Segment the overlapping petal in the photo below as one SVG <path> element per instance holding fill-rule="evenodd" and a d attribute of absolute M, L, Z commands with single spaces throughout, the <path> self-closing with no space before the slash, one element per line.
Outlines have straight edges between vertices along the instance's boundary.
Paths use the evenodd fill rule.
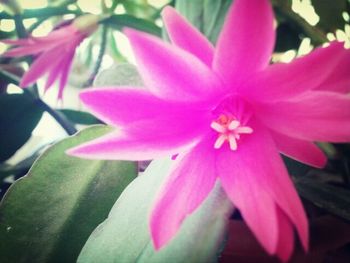
<path fill-rule="evenodd" d="M 86 158 L 136 160 L 147 160 L 176 154 L 182 151 L 192 144 L 196 143 L 203 135 L 202 131 L 210 126 L 210 115 L 202 109 L 194 105 L 189 105 L 177 102 L 166 102 L 142 90 L 103 88 L 85 91 L 81 95 L 81 99 L 91 110 L 97 116 L 109 123 L 121 128 L 121 133 L 108 135 L 72 150 L 70 154 L 78 155 Z"/>
<path fill-rule="evenodd" d="M 219 150 L 217 160 L 217 172 L 222 183 L 223 188 L 236 207 L 239 209 L 245 221 L 260 243 L 270 254 L 276 253 L 278 238 L 278 221 L 276 213 L 276 204 L 272 198 L 260 185 L 258 177 L 263 180 L 264 172 L 257 169 L 252 171 L 256 161 L 247 163 L 242 154 L 238 153 L 241 149 L 234 152 L 227 148 Z"/>
<path fill-rule="evenodd" d="M 227 84 L 231 84 L 239 82 L 254 73 L 265 68 L 269 63 L 273 49 L 275 40 L 275 31 L 273 25 L 274 18 L 272 8 L 269 0 L 235 0 L 228 13 L 222 30 L 219 37 L 214 57 L 213 67 L 215 71 L 223 77 Z"/>
<path fill-rule="evenodd" d="M 219 153 L 218 172 L 224 188 L 236 206 L 240 209 L 245 220 L 263 246 L 268 252 L 273 253 L 277 252 L 278 236 L 278 221 L 276 209 L 277 205 L 284 212 L 297 229 L 300 239 L 305 249 L 308 247 L 308 226 L 306 217 L 301 202 L 274 143 L 270 135 L 258 122 L 253 125 L 254 133 L 241 139 L 240 146 L 235 152 L 231 151 L 227 148 Z"/>
<path fill-rule="evenodd" d="M 98 18 L 93 15 L 89 15 L 85 16 L 82 16 L 76 19 L 83 19 L 87 23 L 79 23 L 78 27 L 75 19 L 72 24 L 66 25 L 49 33 L 47 36 L 39 37 L 30 37 L 26 39 L 12 40 L 8 39 L 1 42 L 17 46 L 5 53 L 4 56 L 13 57 L 32 55 L 36 56 L 35 60 L 20 82 L 20 86 L 24 88 L 33 83 L 47 73 L 48 73 L 48 78 L 45 87 L 45 92 L 57 79 L 59 83 L 58 99 L 62 99 L 63 95 L 63 91 L 66 84 L 74 55 L 76 47 L 90 34 L 97 28 Z"/>
<path fill-rule="evenodd" d="M 57 43 L 36 43 L 34 42 L 33 44 L 17 47 L 5 52 L 4 56 L 11 57 L 17 57 L 29 55 L 33 55 L 41 53 L 51 49 L 57 46 Z"/>
<path fill-rule="evenodd" d="M 194 132 L 187 133 L 184 137 L 181 133 L 185 133 L 185 130 L 179 131 L 180 130 L 173 131 L 160 128 L 150 131 L 151 125 L 159 125 L 158 123 L 150 122 L 139 128 L 138 133 L 132 135 L 125 132 L 118 131 L 99 138 L 71 149 L 67 153 L 67 154 L 84 158 L 89 159 L 114 160 L 126 160 L 141 161 L 167 157 L 186 150 L 196 143 L 199 139 L 199 135 Z M 145 129 L 144 134 L 141 130 Z"/>
<path fill-rule="evenodd" d="M 31 66 L 30 68 L 25 74 L 22 78 L 20 84 L 21 87 L 26 87 L 33 83 L 39 78 L 49 71 L 56 65 L 51 61 L 54 60 L 52 59 L 63 55 L 62 54 L 63 48 L 53 48 L 39 56 Z"/>
<path fill-rule="evenodd" d="M 150 228 L 156 250 L 165 245 L 176 233 L 185 217 L 194 211 L 204 200 L 207 197 L 214 186 L 216 180 L 215 161 L 215 155 L 212 150 L 212 146 L 207 140 L 203 140 L 186 154 L 182 155 L 177 158 L 166 182 L 156 201 L 150 217 Z"/>
<path fill-rule="evenodd" d="M 317 168 L 322 168 L 326 165 L 327 161 L 327 157 L 314 143 L 307 141 L 294 138 L 275 132 L 271 131 L 273 136 L 273 139 L 279 151 L 283 154 L 293 159 L 309 165 L 313 166 Z"/>
<path fill-rule="evenodd" d="M 75 51 L 75 49 L 73 49 L 71 47 L 63 59 L 62 57 L 62 62 L 61 73 L 59 81 L 59 88 L 58 95 L 58 99 L 61 100 L 63 99 L 63 92 L 68 79 L 69 74 L 72 64 Z"/>
<path fill-rule="evenodd" d="M 277 255 L 283 262 L 287 262 L 291 255 L 293 251 L 294 245 L 294 233 L 292 225 L 290 221 L 283 211 L 278 207 L 277 210 L 277 214 L 279 230 L 279 235 L 277 249 L 276 253 Z"/>
<path fill-rule="evenodd" d="M 343 54 L 338 64 L 333 70 L 327 77 L 324 81 L 324 82 L 320 84 L 321 85 L 315 89 L 319 90 L 322 90 L 335 92 L 346 93 L 350 93 L 350 76 L 349 72 L 350 64 L 350 50 L 344 50 Z"/>
<path fill-rule="evenodd" d="M 89 109 L 93 114 L 105 122 L 117 126 L 125 126 L 130 125 L 136 122 L 145 121 L 154 121 L 159 120 L 159 126 L 168 127 L 174 129 L 183 127 L 186 129 L 185 123 L 192 124 L 190 127 L 198 125 L 199 129 L 210 125 L 210 114 L 207 109 L 211 105 L 203 104 L 189 104 L 181 102 L 167 101 L 159 98 L 146 91 L 139 88 L 125 87 L 101 87 L 99 88 L 89 89 L 80 93 L 80 99 Z"/>
<path fill-rule="evenodd" d="M 200 32 L 180 15 L 176 11 L 173 7 L 168 6 L 163 9 L 162 15 L 164 23 L 172 43 L 177 46 L 198 57 L 203 62 L 210 67 L 211 67 L 214 54 L 214 49 L 213 45 L 209 42 L 207 38 L 203 36 Z"/>
<path fill-rule="evenodd" d="M 259 117 L 269 128 L 291 137 L 309 141 L 342 142 L 350 141 L 350 97 L 344 94 L 321 91 L 313 91 L 294 98 L 290 100 L 282 101 L 261 105 L 256 109 L 256 113 Z"/>
<path fill-rule="evenodd" d="M 239 93 L 252 99 L 275 101 L 292 97 L 300 94 L 306 91 L 314 89 L 319 86 L 333 74 L 340 76 L 341 74 L 336 73 L 341 65 L 340 64 L 342 58 L 350 51 L 344 49 L 343 43 L 338 42 L 334 42 L 325 48 L 318 48 L 310 54 L 294 60 L 290 63 L 278 63 L 272 65 L 252 78 L 248 79 L 245 85 L 240 86 Z"/>
<path fill-rule="evenodd" d="M 147 87 L 151 92 L 160 97 L 168 100 L 191 101 L 205 100 L 213 97 L 213 94 L 219 93 L 222 88 L 219 78 L 212 72 L 208 66 L 203 63 L 200 59 L 184 50 L 164 42 L 157 38 L 144 33 L 129 29 L 125 31 L 130 41 L 137 59 L 139 71 Z"/>

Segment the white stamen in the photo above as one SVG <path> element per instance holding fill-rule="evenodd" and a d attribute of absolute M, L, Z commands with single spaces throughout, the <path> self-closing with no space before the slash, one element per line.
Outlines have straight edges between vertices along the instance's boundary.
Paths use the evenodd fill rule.
<path fill-rule="evenodd" d="M 226 132 L 226 128 L 222 125 L 216 122 L 212 122 L 211 124 L 211 128 L 212 128 L 219 133 L 224 133 Z"/>
<path fill-rule="evenodd" d="M 239 121 L 235 119 L 233 119 L 224 115 L 223 115 L 217 120 L 212 122 L 210 126 L 214 131 L 218 132 L 218 136 L 214 144 L 214 148 L 217 149 L 221 148 L 223 144 L 227 141 L 231 150 L 233 151 L 237 150 L 238 144 L 237 146 L 237 142 L 240 138 L 242 133 L 243 134 L 251 134 L 254 130 L 248 126 L 239 126 L 241 125 Z"/>
<path fill-rule="evenodd" d="M 227 136 L 224 134 L 220 134 L 216 141 L 215 140 L 214 148 L 217 149 L 221 148 L 221 147 L 227 139 Z"/>
<path fill-rule="evenodd" d="M 233 130 L 234 130 L 240 126 L 240 122 L 236 120 L 232 120 L 229 124 L 228 127 L 228 129 L 232 131 Z"/>
<path fill-rule="evenodd" d="M 242 126 L 238 127 L 235 131 L 238 133 L 251 134 L 253 131 L 253 129 L 247 126 Z"/>
<path fill-rule="evenodd" d="M 233 134 L 229 134 L 231 135 L 228 135 L 228 139 L 230 147 L 231 150 L 235 151 L 237 148 L 237 143 L 234 135 Z"/>

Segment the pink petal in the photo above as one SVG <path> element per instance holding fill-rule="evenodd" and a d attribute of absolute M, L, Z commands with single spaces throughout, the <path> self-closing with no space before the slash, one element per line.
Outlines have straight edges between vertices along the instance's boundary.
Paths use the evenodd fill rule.
<path fill-rule="evenodd" d="M 310 141 L 345 142 L 350 141 L 350 97 L 344 94 L 321 91 L 312 91 L 289 100 L 262 105 L 256 109 L 256 113 L 265 124 L 271 129 L 294 138 Z"/>
<path fill-rule="evenodd" d="M 83 102 L 87 104 L 97 116 L 108 122 L 122 125 L 122 129 L 121 133 L 108 135 L 80 146 L 70 151 L 70 154 L 87 158 L 119 160 L 148 160 L 176 154 L 187 148 L 198 141 L 210 127 L 211 117 L 208 113 L 204 114 L 202 110 L 198 110 L 194 106 L 181 103 L 173 103 L 163 101 L 151 95 L 144 91 L 111 89 L 99 89 L 85 92 L 81 95 Z"/>
<path fill-rule="evenodd" d="M 57 43 L 53 42 L 51 43 L 37 43 L 24 46 L 20 46 L 9 50 L 4 53 L 3 56 L 10 57 L 17 57 L 29 55 L 33 55 L 44 52 L 57 46 Z"/>
<path fill-rule="evenodd" d="M 67 151 L 67 154 L 83 158 L 90 159 L 115 160 L 131 160 L 140 161 L 161 158 L 174 155 L 179 152 L 183 152 L 197 142 L 199 137 L 198 132 L 191 131 L 184 135 L 178 131 L 171 131 L 167 128 L 163 129 L 164 125 L 154 122 L 150 122 L 141 126 L 144 129 L 140 128 L 138 134 L 129 135 L 128 132 L 114 132 L 71 149 Z"/>
<path fill-rule="evenodd" d="M 349 72 L 350 66 L 350 50 L 344 50 L 344 54 L 338 64 L 333 70 L 331 74 L 329 74 L 324 82 L 318 87 L 317 86 L 317 90 L 326 90 L 336 92 L 345 93 L 349 93 L 350 91 L 350 76 Z"/>
<path fill-rule="evenodd" d="M 63 91 L 66 85 L 68 77 L 73 60 L 73 59 L 75 52 L 75 48 L 69 51 L 68 54 L 66 54 L 62 64 L 63 65 L 61 69 L 62 70 L 61 73 L 59 84 L 59 88 L 58 97 L 59 100 L 62 100 L 63 96 Z"/>
<path fill-rule="evenodd" d="M 273 11 L 269 0 L 235 0 L 228 13 L 222 30 L 219 37 L 213 64 L 214 69 L 222 76 L 227 83 L 234 83 L 247 77 L 253 73 L 265 68 L 268 64 L 273 50 L 275 39 L 275 33 L 273 25 Z"/>
<path fill-rule="evenodd" d="M 276 252 L 278 233 L 276 211 L 276 206 L 273 199 L 271 197 L 258 183 L 253 177 L 254 176 L 248 168 L 244 167 L 244 163 L 236 163 L 241 161 L 236 158 L 232 158 L 230 150 L 226 150 L 225 153 L 219 154 L 217 167 L 221 182 L 223 187 L 235 206 L 239 209 L 245 221 L 260 243 L 268 253 L 273 254 Z"/>
<path fill-rule="evenodd" d="M 212 93 L 216 94 L 222 89 L 222 85 L 214 73 L 201 61 L 193 55 L 177 47 L 164 42 L 153 36 L 130 29 L 124 30 L 130 41 L 137 59 L 139 70 L 147 87 L 151 92 L 160 97 L 173 100 L 202 100 L 214 97 Z"/>
<path fill-rule="evenodd" d="M 292 97 L 298 95 L 303 92 L 316 88 L 333 72 L 339 64 L 340 60 L 345 54 L 343 43 L 337 42 L 333 42 L 326 48 L 318 48 L 310 54 L 297 59 L 290 63 L 278 63 L 270 66 L 255 77 L 248 80 L 239 90 L 240 94 L 243 94 L 251 99 L 254 98 L 273 101 Z"/>
<path fill-rule="evenodd" d="M 0 40 L 0 42 L 11 45 L 29 45 L 33 44 L 33 39 L 29 37 L 30 38 L 14 39 L 4 39 Z"/>
<path fill-rule="evenodd" d="M 31 66 L 29 70 L 26 72 L 21 80 L 20 85 L 22 87 L 26 87 L 33 83 L 53 67 L 55 66 L 55 63 L 52 63 L 53 59 L 57 59 L 58 56 L 58 58 L 64 54 L 62 48 L 54 48 L 44 53 L 37 58 Z"/>
<path fill-rule="evenodd" d="M 277 221 L 276 217 L 275 204 L 284 212 L 297 229 L 301 242 L 306 250 L 308 246 L 308 226 L 307 219 L 300 200 L 292 182 L 288 175 L 287 171 L 274 143 L 269 133 L 260 124 L 252 122 L 250 125 L 254 130 L 253 134 L 240 138 L 237 151 L 231 151 L 227 146 L 222 153 L 219 153 L 218 173 L 223 183 L 224 188 L 236 206 L 243 211 L 243 217 L 258 239 L 268 252 L 272 253 L 276 252 L 278 240 Z"/>
<path fill-rule="evenodd" d="M 220 149 L 218 153 L 217 162 L 217 171 L 225 191 L 234 204 L 240 211 L 243 218 L 260 243 L 268 253 L 273 254 L 276 252 L 278 239 L 278 224 L 276 212 L 276 204 L 272 198 L 260 184 L 261 177 L 267 176 L 264 170 L 255 169 L 257 161 L 253 160 L 255 156 L 245 156 L 243 152 L 246 145 L 239 146 L 235 153 L 227 147 Z M 248 163 L 247 159 L 250 159 Z"/>
<path fill-rule="evenodd" d="M 34 38 L 36 42 L 42 43 L 40 42 L 54 43 L 69 42 L 69 40 L 77 36 L 75 35 L 80 33 L 71 25 L 69 25 L 56 30 L 55 30 L 51 32 L 46 36 L 40 37 L 36 37 Z"/>
<path fill-rule="evenodd" d="M 279 229 L 279 236 L 277 250 L 277 255 L 281 260 L 283 262 L 287 262 L 288 260 L 291 256 L 293 251 L 294 245 L 294 233 L 292 225 L 290 221 L 283 211 L 279 208 L 277 208 L 277 212 Z"/>
<path fill-rule="evenodd" d="M 140 89 L 135 89 L 123 87 L 113 88 L 105 88 L 101 87 L 87 90 L 80 93 L 80 99 L 89 109 L 97 117 L 105 122 L 116 126 L 120 125 L 125 126 L 141 121 L 162 121 L 159 126 L 180 127 L 184 125 L 183 123 L 198 123 L 202 122 L 206 125 L 210 126 L 210 117 L 207 109 L 208 105 L 186 104 L 182 102 L 178 102 L 166 101 L 156 97 L 147 91 Z"/>
<path fill-rule="evenodd" d="M 168 6 L 163 9 L 162 14 L 163 20 L 168 33 L 172 43 L 181 48 L 191 53 L 200 59 L 207 65 L 211 67 L 212 62 L 214 53 L 214 48 L 212 44 L 202 34 L 198 29 L 193 26 L 184 18 L 179 14 L 177 12 L 174 8 Z"/>
<path fill-rule="evenodd" d="M 58 77 L 61 71 L 61 69 L 63 65 L 64 60 L 57 60 L 55 64 L 51 69 L 48 74 L 48 77 L 45 84 L 44 92 L 46 92 L 52 85 Z"/>
<path fill-rule="evenodd" d="M 313 166 L 317 168 L 322 168 L 326 165 L 327 161 L 327 157 L 314 143 L 290 137 L 276 132 L 272 132 L 273 140 L 274 140 L 279 151 L 283 154 L 291 158 L 306 164 Z"/>
<path fill-rule="evenodd" d="M 151 214 L 150 223 L 151 233 L 155 248 L 159 249 L 174 237 L 181 225 L 182 221 L 200 205 L 208 195 L 212 189 L 216 181 L 215 166 L 215 157 L 212 146 L 208 141 L 202 141 L 185 155 L 178 157 L 174 163 L 173 169 L 165 183 L 156 201 Z"/>

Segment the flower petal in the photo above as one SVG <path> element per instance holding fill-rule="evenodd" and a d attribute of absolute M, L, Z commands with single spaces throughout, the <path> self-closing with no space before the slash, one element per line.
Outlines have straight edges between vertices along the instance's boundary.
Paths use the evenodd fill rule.
<path fill-rule="evenodd" d="M 61 69 L 63 66 L 63 60 L 57 60 L 57 61 L 52 64 L 54 64 L 50 70 L 48 74 L 48 77 L 45 84 L 44 91 L 45 92 L 48 90 L 57 79 L 60 73 L 61 73 Z"/>
<path fill-rule="evenodd" d="M 350 141 L 350 97 L 344 94 L 321 91 L 312 91 L 289 100 L 261 105 L 256 109 L 256 113 L 265 124 L 271 129 L 294 138 L 310 141 L 345 142 Z"/>
<path fill-rule="evenodd" d="M 338 64 L 333 70 L 331 74 L 327 76 L 326 80 L 318 87 L 317 86 L 317 90 L 326 90 L 336 92 L 345 93 L 349 93 L 350 91 L 350 76 L 349 72 L 350 64 L 350 50 L 345 50 L 344 53 L 345 53 L 342 57 Z"/>
<path fill-rule="evenodd" d="M 52 63 L 53 58 L 60 57 L 64 53 L 62 49 L 63 48 L 54 48 L 40 55 L 34 62 L 31 66 L 30 69 L 26 72 L 21 80 L 20 85 L 22 87 L 26 87 L 33 83 L 52 68 L 53 67 L 55 66 L 55 63 Z"/>
<path fill-rule="evenodd" d="M 222 87 L 221 83 L 214 73 L 201 61 L 193 55 L 177 47 L 164 42 L 153 36 L 130 29 L 124 31 L 129 38 L 138 62 L 138 69 L 148 89 L 157 96 L 164 98 L 174 100 L 204 100 L 213 97 L 213 94 L 217 94 Z"/>
<path fill-rule="evenodd" d="M 204 132 L 209 129 L 211 120 L 209 116 L 191 106 L 176 103 L 172 103 L 163 101 L 151 95 L 144 91 L 138 91 L 110 89 L 101 89 L 84 92 L 81 97 L 84 102 L 95 112 L 97 116 L 110 123 L 123 125 L 120 133 L 111 134 L 82 145 L 70 151 L 70 154 L 87 158 L 119 160 L 148 160 L 176 154 L 182 151 L 198 141 L 202 137 Z"/>
<path fill-rule="evenodd" d="M 266 171 L 254 168 L 257 161 L 254 160 L 254 156 L 246 156 L 243 152 L 246 145 L 239 145 L 238 149 L 235 153 L 227 147 L 221 148 L 217 155 L 217 172 L 222 183 L 223 188 L 233 203 L 240 211 L 243 218 L 260 243 L 268 253 L 273 254 L 276 252 L 278 239 L 278 224 L 276 212 L 276 204 L 272 198 L 259 183 L 260 179 L 265 176 Z M 247 159 L 250 159 L 248 163 Z"/>
<path fill-rule="evenodd" d="M 296 227 L 301 241 L 306 250 L 308 246 L 308 225 L 305 213 L 302 205 L 297 193 L 274 143 L 270 135 L 261 124 L 252 122 L 250 125 L 254 131 L 251 135 L 242 137 L 239 142 L 238 149 L 234 152 L 225 147 L 224 154 L 219 154 L 220 159 L 217 165 L 221 171 L 218 171 L 224 187 L 234 203 L 239 209 L 243 209 L 243 216 L 261 243 L 268 252 L 272 253 L 276 252 L 278 239 L 276 212 L 272 203 L 278 205 Z"/>
<path fill-rule="evenodd" d="M 59 82 L 59 86 L 58 99 L 61 100 L 62 100 L 63 96 L 63 91 L 67 83 L 67 81 L 72 63 L 75 52 L 75 47 L 72 47 L 65 56 L 63 60 L 61 71 L 61 74 Z"/>
<path fill-rule="evenodd" d="M 244 79 L 253 73 L 265 68 L 268 64 L 273 50 L 275 39 L 275 33 L 273 23 L 274 18 L 272 8 L 269 0 L 235 0 L 228 13 L 222 30 L 219 37 L 213 64 L 214 69 L 222 76 L 227 83 L 237 83 L 237 81 Z"/>
<path fill-rule="evenodd" d="M 248 79 L 246 83 L 241 88 L 239 92 L 250 98 L 254 98 L 262 100 L 274 101 L 289 98 L 297 95 L 308 90 L 317 88 L 321 83 L 325 81 L 330 74 L 336 70 L 341 58 L 344 57 L 346 51 L 344 48 L 343 43 L 338 42 L 334 42 L 325 48 L 318 48 L 308 55 L 296 59 L 290 63 L 277 63 L 270 66 L 253 78 Z"/>
<path fill-rule="evenodd" d="M 206 198 L 214 186 L 216 180 L 215 167 L 215 159 L 214 150 L 211 144 L 206 140 L 203 140 L 186 154 L 178 157 L 175 162 L 171 173 L 158 196 L 151 214 L 150 223 L 151 235 L 156 249 L 159 249 L 174 237 L 181 225 L 182 221 L 198 207 Z"/>
<path fill-rule="evenodd" d="M 135 89 L 123 87 L 110 87 L 102 88 L 94 88 L 86 90 L 80 93 L 80 99 L 89 109 L 93 114 L 105 122 L 117 126 L 121 125 L 126 126 L 142 120 L 154 121 L 162 119 L 163 123 L 158 124 L 161 126 L 179 126 L 183 125 L 182 122 L 187 123 L 198 123 L 197 120 L 205 121 L 205 115 L 208 114 L 206 109 L 207 105 L 187 104 L 180 102 L 175 102 L 163 100 L 154 96 L 147 91 L 140 89 Z"/>
<path fill-rule="evenodd" d="M 12 39 L 4 39 L 0 40 L 0 42 L 11 45 L 20 45 L 22 46 L 29 45 L 33 44 L 34 39 L 30 37 L 28 38 Z"/>
<path fill-rule="evenodd" d="M 113 160 L 125 160 L 140 161 L 161 158 L 173 155 L 184 151 L 194 145 L 199 140 L 193 132 L 185 136 L 183 136 L 177 132 L 164 136 L 164 132 L 159 128 L 156 132 L 152 134 L 148 132 L 138 134 L 138 136 L 131 136 L 123 132 L 115 132 L 101 137 L 71 149 L 67 151 L 67 154 L 83 158 L 90 159 Z M 147 130 L 148 126 L 144 128 Z M 155 122 L 153 125 L 157 125 Z"/>
<path fill-rule="evenodd" d="M 163 20 L 168 33 L 172 43 L 181 48 L 196 56 L 200 59 L 207 65 L 211 67 L 212 62 L 214 53 L 214 48 L 212 44 L 202 34 L 198 29 L 193 26 L 184 18 L 173 8 L 170 6 L 168 6 L 163 9 L 162 14 Z"/>
<path fill-rule="evenodd" d="M 83 35 L 79 33 L 79 31 L 71 24 L 55 30 L 51 32 L 46 36 L 32 38 L 36 41 L 40 43 L 45 42 L 50 43 L 48 42 L 55 43 L 59 44 L 63 42 L 67 42 L 68 43 L 70 39 L 74 38 L 79 37 L 83 38 Z"/>
<path fill-rule="evenodd" d="M 293 251 L 294 245 L 294 233 L 292 225 L 290 221 L 283 211 L 279 208 L 277 208 L 277 213 L 279 229 L 279 236 L 277 250 L 277 255 L 281 260 L 283 262 L 287 262 L 289 258 L 290 258 Z"/>
<path fill-rule="evenodd" d="M 49 43 L 38 43 L 34 42 L 33 44 L 29 45 L 16 47 L 7 51 L 3 54 L 3 56 L 10 57 L 17 57 L 29 55 L 33 55 L 44 52 L 57 46 L 57 43 L 53 42 Z"/>
<path fill-rule="evenodd" d="M 275 132 L 271 131 L 273 138 L 274 142 L 275 142 L 278 149 L 281 153 L 293 159 L 309 165 L 313 166 L 317 168 L 322 168 L 326 165 L 327 161 L 327 157 L 314 143 L 294 138 Z"/>

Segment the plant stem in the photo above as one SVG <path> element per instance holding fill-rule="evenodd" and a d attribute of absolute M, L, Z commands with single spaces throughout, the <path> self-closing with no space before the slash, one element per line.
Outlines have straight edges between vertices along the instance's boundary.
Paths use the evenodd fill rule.
<path fill-rule="evenodd" d="M 76 133 L 77 131 L 77 130 L 67 118 L 61 113 L 57 111 L 52 108 L 42 100 L 39 97 L 37 100 L 37 105 L 40 107 L 52 116 L 60 125 L 66 132 L 68 135 L 72 135 Z"/>
<path fill-rule="evenodd" d="M 16 31 L 19 38 L 25 38 L 27 37 L 27 33 L 23 23 L 22 15 L 20 14 L 15 14 L 13 17 L 15 24 Z"/>
<path fill-rule="evenodd" d="M 102 63 L 103 58 L 106 48 L 107 38 L 108 28 L 106 25 L 102 25 L 101 37 L 101 41 L 100 48 L 96 63 L 92 72 L 89 78 L 83 86 L 83 87 L 87 87 L 92 86 L 93 82 L 95 78 L 98 73 Z"/>
<path fill-rule="evenodd" d="M 272 4 L 276 8 L 282 13 L 284 17 L 292 23 L 299 27 L 304 33 L 307 37 L 308 36 L 315 45 L 320 45 L 328 41 L 326 34 L 321 30 L 315 27 L 310 25 L 306 20 L 292 10 L 289 3 L 285 0 L 271 0 Z"/>

